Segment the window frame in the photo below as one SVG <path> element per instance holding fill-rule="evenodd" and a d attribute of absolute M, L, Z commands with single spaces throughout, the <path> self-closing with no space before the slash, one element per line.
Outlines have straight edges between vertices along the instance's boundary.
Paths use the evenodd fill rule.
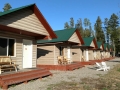
<path fill-rule="evenodd" d="M 13 39 L 14 41 L 14 56 L 10 56 L 12 57 L 16 57 L 16 39 L 15 38 L 3 37 L 0 36 L 0 38 L 2 38 L 7 39 L 7 57 L 8 55 L 8 48 L 9 50 L 8 45 L 9 47 L 8 43 L 9 45 L 9 40 L 8 39 Z M 0 57 L 2 57 L 1 55 Z"/>

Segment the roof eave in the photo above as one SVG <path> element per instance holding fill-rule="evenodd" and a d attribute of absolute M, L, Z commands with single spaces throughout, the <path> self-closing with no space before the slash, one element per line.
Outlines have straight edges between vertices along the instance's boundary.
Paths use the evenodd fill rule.
<path fill-rule="evenodd" d="M 79 31 L 76 29 L 76 33 L 82 45 L 84 44 L 84 42 L 81 36 Z"/>
<path fill-rule="evenodd" d="M 54 32 L 44 17 L 35 4 L 33 6 L 33 11 L 37 17 L 43 25 L 50 35 L 51 38 L 54 39 L 52 38 L 57 38 L 56 34 Z"/>
<path fill-rule="evenodd" d="M 0 31 L 4 31 L 5 33 L 5 31 L 14 33 L 22 35 L 27 35 L 35 37 L 35 39 L 42 39 L 46 37 L 47 36 L 43 35 L 31 32 L 19 29 L 7 26 L 3 25 L 0 24 Z"/>

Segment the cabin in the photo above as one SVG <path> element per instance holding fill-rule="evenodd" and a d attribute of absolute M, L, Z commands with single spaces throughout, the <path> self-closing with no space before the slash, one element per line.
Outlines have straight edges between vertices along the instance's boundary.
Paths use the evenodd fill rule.
<path fill-rule="evenodd" d="M 9 85 L 20 83 L 24 82 L 25 83 L 33 79 L 41 78 L 47 76 L 51 75 L 53 74 L 49 71 L 43 68 L 38 69 L 36 64 L 37 62 L 37 40 L 44 40 L 57 38 L 56 34 L 55 34 L 50 26 L 44 17 L 35 4 L 31 4 L 29 5 L 28 5 L 20 7 L 6 11 L 0 13 L 0 54 L 0 67 L 2 71 L 0 71 L 1 72 L 3 73 L 6 70 L 10 72 L 2 75 L 0 75 L 0 88 L 1 86 L 3 90 L 7 90 Z M 11 65 L 13 68 L 13 65 L 18 67 L 14 69 L 18 72 L 15 72 L 11 70 Z M 15 62 L 15 64 L 11 63 L 11 62 Z M 5 61 L 11 61 L 7 62 Z M 5 64 L 8 63 L 7 65 Z"/>
<path fill-rule="evenodd" d="M 73 57 L 73 54 L 75 54 L 72 50 L 72 46 L 77 45 L 81 46 L 83 43 L 84 45 L 84 43 L 79 31 L 75 28 L 71 28 L 73 29 L 69 29 L 57 30 L 53 32 L 57 35 L 57 38 L 56 39 L 42 40 L 38 40 L 37 43 L 37 66 L 39 67 L 46 66 L 46 67 L 50 65 L 59 65 L 58 58 L 56 57 L 60 56 L 63 56 L 67 58 L 67 61 L 68 59 L 71 64 L 74 61 L 75 57 Z"/>
<path fill-rule="evenodd" d="M 98 41 L 97 42 L 98 50 L 97 48 L 96 52 L 98 56 L 98 59 L 101 60 L 103 59 L 103 54 L 104 46 L 102 42 Z"/>
<path fill-rule="evenodd" d="M 84 45 L 83 44 L 81 48 L 83 52 L 83 55 L 84 61 L 96 60 L 97 57 L 96 50 L 98 48 L 96 39 L 94 38 L 96 37 L 87 37 L 83 38 L 85 44 Z"/>
<path fill-rule="evenodd" d="M 103 55 L 104 59 L 109 58 L 110 52 L 109 53 L 109 48 L 107 43 L 104 43 L 104 48 Z"/>
<path fill-rule="evenodd" d="M 44 17 L 35 4 L 30 4 L 32 5 L 28 5 L 13 9 L 6 11 L 0 13 L 0 48 L 0 57 L 7 56 L 11 56 L 12 60 L 16 60 L 15 61 L 18 66 L 18 69 L 30 68 L 34 68 L 36 67 L 37 59 L 37 40 L 41 40 L 51 38 L 49 39 L 57 38 L 56 34 L 54 33 L 52 29 L 48 23 L 45 19 Z"/>

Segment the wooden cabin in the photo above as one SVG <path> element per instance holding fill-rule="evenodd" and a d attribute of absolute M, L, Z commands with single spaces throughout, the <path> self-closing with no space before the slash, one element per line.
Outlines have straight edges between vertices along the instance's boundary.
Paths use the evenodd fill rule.
<path fill-rule="evenodd" d="M 40 39 L 46 39 L 49 37 L 50 39 L 57 38 L 56 34 L 55 34 L 50 26 L 47 22 L 44 17 L 35 4 L 31 4 L 31 5 L 24 6 L 17 8 L 6 11 L 0 13 L 0 57 L 5 56 L 11 56 L 12 60 L 15 60 L 17 65 L 19 69 L 28 68 L 32 68 L 36 67 L 37 51 L 37 40 Z"/>
<path fill-rule="evenodd" d="M 97 48 L 96 52 L 98 56 L 99 61 L 100 60 L 103 59 L 103 54 L 104 46 L 102 42 L 98 41 L 97 42 L 98 50 Z"/>
<path fill-rule="evenodd" d="M 98 48 L 96 40 L 94 37 L 85 37 L 87 38 L 83 38 L 85 44 L 81 47 L 81 49 L 84 48 L 83 52 L 83 56 L 86 62 L 87 61 L 92 60 L 96 60 L 97 57 L 96 50 Z"/>
<path fill-rule="evenodd" d="M 109 58 L 110 52 L 109 53 L 109 48 L 107 43 L 104 44 L 104 49 L 103 53 L 104 59 Z"/>
<path fill-rule="evenodd" d="M 74 62 L 72 61 L 76 58 L 72 56 L 74 55 L 72 54 L 74 54 L 72 50 L 72 46 L 76 45 L 80 45 L 80 47 L 83 43 L 84 45 L 84 43 L 80 34 L 78 30 L 74 28 L 72 29 L 67 29 L 54 31 L 58 38 L 50 40 L 38 40 L 37 43 L 37 63 L 38 67 L 40 65 L 59 65 L 58 60 L 58 58 L 56 57 L 61 56 L 65 56 L 68 60 L 69 58 L 70 62 Z"/>
<path fill-rule="evenodd" d="M 74 61 L 78 61 L 82 62 L 85 61 L 94 60 L 95 50 L 97 49 L 97 45 L 96 41 L 94 37 L 85 37 L 87 38 L 83 38 L 84 44 L 80 46 L 77 45 L 73 46 L 72 47 L 73 56 L 72 57 L 74 56 Z"/>

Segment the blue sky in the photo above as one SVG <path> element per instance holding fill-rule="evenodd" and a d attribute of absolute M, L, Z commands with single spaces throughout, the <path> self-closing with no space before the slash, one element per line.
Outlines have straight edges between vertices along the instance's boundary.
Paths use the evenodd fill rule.
<path fill-rule="evenodd" d="M 104 20 L 104 18 L 110 18 L 110 15 L 113 13 L 117 14 L 120 10 L 120 0 L 0 0 L 0 11 L 2 11 L 2 7 L 3 9 L 5 3 L 10 3 L 13 9 L 14 8 L 15 8 L 27 5 L 34 3 L 36 3 L 36 4 L 52 28 L 54 30 L 59 30 L 64 28 L 64 24 L 65 22 L 69 22 L 71 17 L 75 18 L 74 19 L 75 24 L 79 18 L 83 18 L 81 19 L 84 20 L 84 18 L 88 18 L 91 22 L 93 27 L 98 16 L 100 16 L 103 22 Z"/>

